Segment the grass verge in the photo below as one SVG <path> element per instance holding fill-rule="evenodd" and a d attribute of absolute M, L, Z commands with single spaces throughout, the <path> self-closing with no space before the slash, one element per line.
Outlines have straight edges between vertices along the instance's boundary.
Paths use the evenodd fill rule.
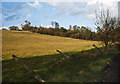
<path fill-rule="evenodd" d="M 105 65 L 107 62 L 111 60 L 111 56 L 116 56 L 118 52 L 115 48 L 110 50 L 109 50 L 107 54 L 99 55 L 98 54 L 96 50 L 94 49 L 83 51 L 79 52 L 81 51 L 70 52 L 64 53 L 68 55 L 73 59 L 70 60 L 59 54 L 49 55 L 39 56 L 27 58 L 22 58 L 21 60 L 31 68 L 33 68 L 35 72 L 37 72 L 45 81 L 50 82 L 98 82 L 102 81 L 103 77 L 103 74 L 102 69 Z M 25 70 L 23 66 L 22 66 L 18 63 L 12 59 L 8 60 L 4 60 L 3 63 L 3 82 L 37 82 L 37 81 L 30 73 Z"/>

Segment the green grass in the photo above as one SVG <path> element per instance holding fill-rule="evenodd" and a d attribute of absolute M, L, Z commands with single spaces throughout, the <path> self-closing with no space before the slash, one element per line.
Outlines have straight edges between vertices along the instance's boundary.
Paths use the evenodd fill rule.
<path fill-rule="evenodd" d="M 98 82 L 102 80 L 103 76 L 102 68 L 103 68 L 108 60 L 109 62 L 111 58 L 110 55 L 115 56 L 113 55 L 117 55 L 117 51 L 116 49 L 112 49 L 112 50 L 107 53 L 109 54 L 98 55 L 97 51 L 91 46 L 94 43 L 98 43 L 94 41 L 81 40 L 68 38 L 62 37 L 53 36 L 37 34 L 29 32 L 21 32 L 7 31 L 3 31 L 3 59 L 2 63 L 3 65 L 2 69 L 3 77 L 2 75 L 3 81 L 4 82 L 37 82 L 37 81 L 30 73 L 25 70 L 23 66 L 22 66 L 13 59 L 12 59 L 11 55 L 14 54 L 21 58 L 22 61 L 36 72 L 47 82 L 95 82 L 97 81 Z M 57 49 L 64 51 L 66 51 L 64 53 L 70 56 L 72 59 L 70 60 L 62 56 L 54 50 L 58 50 Z"/>

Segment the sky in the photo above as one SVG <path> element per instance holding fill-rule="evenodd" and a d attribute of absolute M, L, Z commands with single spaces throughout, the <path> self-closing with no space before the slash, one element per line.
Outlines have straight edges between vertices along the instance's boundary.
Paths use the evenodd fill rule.
<path fill-rule="evenodd" d="M 1 24 L 0 25 L 2 25 L 2 27 L 7 28 L 10 26 L 19 26 L 19 28 L 22 23 L 23 25 L 25 20 L 26 20 L 30 21 L 32 26 L 37 26 L 39 27 L 40 25 L 46 27 L 50 27 L 52 21 L 56 21 L 59 23 L 60 27 L 64 27 L 67 29 L 69 28 L 69 24 L 70 25 L 74 26 L 72 25 L 84 26 L 88 27 L 94 31 L 95 31 L 95 11 L 99 14 L 101 9 L 109 9 L 112 16 L 117 16 L 118 14 L 118 7 L 117 2 L 120 0 L 71 0 L 67 1 L 63 0 L 27 0 L 6 0 L 2 1 L 2 7 L 0 4 L 0 6 L 2 10 L 0 13 L 1 16 L 2 14 L 2 18 L 0 21 Z"/>

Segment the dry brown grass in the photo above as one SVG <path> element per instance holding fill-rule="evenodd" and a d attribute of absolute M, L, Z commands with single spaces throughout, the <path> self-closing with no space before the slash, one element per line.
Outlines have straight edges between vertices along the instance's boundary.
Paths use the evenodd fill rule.
<path fill-rule="evenodd" d="M 57 53 L 56 51 L 57 49 L 61 50 L 65 52 L 74 51 L 78 51 L 83 50 L 89 48 L 91 48 L 92 44 L 97 44 L 97 41 L 82 40 L 69 38 L 65 37 L 52 36 L 48 35 L 34 33 L 30 32 L 20 31 L 2 31 L 2 50 L 3 60 L 6 59 L 11 59 L 11 55 L 13 54 L 18 55 L 21 57 L 29 57 L 45 55 L 51 54 L 55 54 Z"/>

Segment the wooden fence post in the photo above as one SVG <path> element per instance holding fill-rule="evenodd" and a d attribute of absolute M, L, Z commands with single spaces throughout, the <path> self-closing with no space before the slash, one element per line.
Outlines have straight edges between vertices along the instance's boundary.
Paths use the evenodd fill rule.
<path fill-rule="evenodd" d="M 24 68 L 30 72 L 31 73 L 32 73 L 35 78 L 40 82 L 46 82 L 40 78 L 40 76 L 31 69 L 20 60 L 17 56 L 13 55 L 11 56 L 16 60 L 14 61 L 20 62 L 21 65 L 25 67 Z"/>
<path fill-rule="evenodd" d="M 56 51 L 58 52 L 62 55 L 68 58 L 69 60 L 70 57 L 65 54 L 64 55 L 61 51 L 57 50 Z"/>
<path fill-rule="evenodd" d="M 93 43 L 93 47 L 95 47 L 100 55 L 101 53 L 102 55 L 102 51 L 94 44 Z"/>

